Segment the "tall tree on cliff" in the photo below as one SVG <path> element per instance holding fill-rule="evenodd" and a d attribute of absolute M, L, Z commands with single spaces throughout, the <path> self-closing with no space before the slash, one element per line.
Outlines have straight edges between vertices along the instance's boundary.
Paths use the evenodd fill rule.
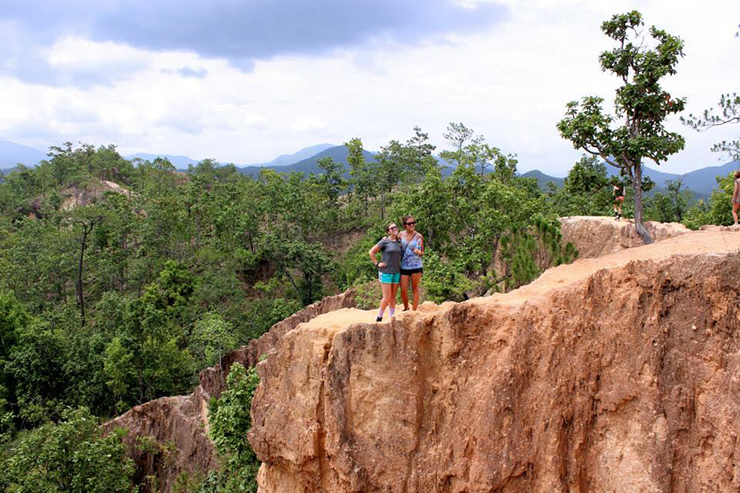
<path fill-rule="evenodd" d="M 663 125 L 665 118 L 684 109 L 685 99 L 674 98 L 660 87 L 660 81 L 663 77 L 675 74 L 678 61 L 683 55 L 683 40 L 653 26 L 649 30 L 649 38 L 642 30 L 643 24 L 642 16 L 637 10 L 625 14 L 615 15 L 600 26 L 603 32 L 618 43 L 618 47 L 600 54 L 600 64 L 603 71 L 610 71 L 622 80 L 622 85 L 616 90 L 615 105 L 616 118 L 602 111 L 603 98 L 592 96 L 584 97 L 580 103 L 573 101 L 568 104 L 565 118 L 558 123 L 557 127 L 563 137 L 572 141 L 574 147 L 600 157 L 607 163 L 621 170 L 633 185 L 635 199 L 635 228 L 646 244 L 653 241 L 643 223 L 642 192 L 642 160 L 649 159 L 659 164 L 684 147 L 684 137 L 674 132 L 667 132 Z M 621 119 L 622 125 L 611 126 L 616 119 Z"/>

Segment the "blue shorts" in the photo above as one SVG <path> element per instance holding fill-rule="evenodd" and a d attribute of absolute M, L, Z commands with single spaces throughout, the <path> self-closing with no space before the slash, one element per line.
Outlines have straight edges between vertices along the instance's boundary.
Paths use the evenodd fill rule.
<path fill-rule="evenodd" d="M 388 274 L 379 272 L 379 279 L 380 283 L 385 284 L 400 284 L 400 273 Z"/>

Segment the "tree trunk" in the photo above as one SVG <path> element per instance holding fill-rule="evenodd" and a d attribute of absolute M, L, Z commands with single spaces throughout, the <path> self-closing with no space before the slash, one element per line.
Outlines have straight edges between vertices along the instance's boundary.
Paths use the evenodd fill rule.
<path fill-rule="evenodd" d="M 638 163 L 634 168 L 633 188 L 635 196 L 635 213 L 634 222 L 637 233 L 639 234 L 645 244 L 650 244 L 654 241 L 650 234 L 645 227 L 643 223 L 642 194 L 642 164 Z"/>
<path fill-rule="evenodd" d="M 79 259 L 76 284 L 77 290 L 78 300 L 81 316 L 81 322 L 83 327 L 85 324 L 85 311 L 83 285 L 83 274 L 84 256 L 87 245 L 86 242 L 88 236 L 94 227 L 94 223 L 87 224 L 81 221 L 80 221 L 83 231 L 80 248 L 80 255 Z"/>

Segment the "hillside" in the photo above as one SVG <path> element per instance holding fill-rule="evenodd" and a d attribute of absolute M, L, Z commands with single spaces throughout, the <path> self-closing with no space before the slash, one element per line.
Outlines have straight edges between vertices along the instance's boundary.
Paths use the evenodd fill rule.
<path fill-rule="evenodd" d="M 724 447 L 715 458 L 702 456 L 695 438 L 712 432 L 700 423 L 722 422 L 729 431 L 737 428 L 738 406 L 701 408 L 703 419 L 686 422 L 686 392 L 701 379 L 707 382 L 707 399 L 726 404 L 728 393 L 716 385 L 731 369 L 720 370 L 710 357 L 723 359 L 729 328 L 739 317 L 740 231 L 714 227 L 596 258 L 587 258 L 546 271 L 537 281 L 509 293 L 474 299 L 464 303 L 424 304 L 417 313 L 400 313 L 391 323 L 374 324 L 372 311 L 356 310 L 352 293 L 326 299 L 275 325 L 271 331 L 249 345 L 226 356 L 222 365 L 201 372 L 200 385 L 191 396 L 162 398 L 139 406 L 106 425 L 130 427 L 129 448 L 143 475 L 156 473 L 165 488 L 182 472 L 204 471 L 214 466 L 213 449 L 204 432 L 208 399 L 221 394 L 227 369 L 235 362 L 254 366 L 262 353 L 269 357 L 258 367 L 262 383 L 253 404 L 254 427 L 249 439 L 264 464 L 260 474 L 261 491 L 378 491 L 382 485 L 392 491 L 614 491 L 619 477 L 637 491 L 667 491 L 671 453 L 678 457 L 672 481 L 693 491 L 700 485 L 732 483 L 711 483 L 711 474 L 731 451 Z M 161 443 L 173 443 L 181 453 L 174 464 L 158 463 L 149 453 L 133 447 L 137 435 L 151 436 Z M 605 252 L 614 243 L 604 232 L 623 227 L 606 218 L 583 218 L 581 231 L 569 233 L 575 238 L 586 238 L 595 227 L 588 219 L 601 223 L 602 231 L 593 238 Z M 634 427 L 657 427 L 659 435 L 637 434 Z M 680 427 L 682 438 L 670 447 Z M 688 464 L 701 464 L 702 470 L 691 469 Z M 568 464 L 587 463 L 581 470 Z"/>
<path fill-rule="evenodd" d="M 534 178 L 537 180 L 538 184 L 541 189 L 546 190 L 547 188 L 547 184 L 550 182 L 554 183 L 556 187 L 562 187 L 564 183 L 564 178 L 560 178 L 548 175 L 538 170 L 532 170 L 527 172 L 520 175 L 521 177 L 528 178 Z"/>
<path fill-rule="evenodd" d="M 319 174 L 321 171 L 316 162 L 322 158 L 329 157 L 335 161 L 343 163 L 347 168 L 347 158 L 348 152 L 345 145 L 330 147 L 310 157 L 289 165 L 285 165 L 277 166 L 273 165 L 267 166 L 248 166 L 239 168 L 239 171 L 249 176 L 257 176 L 261 169 L 265 168 L 285 173 L 298 172 L 309 174 L 314 173 Z M 366 161 L 374 161 L 373 153 L 363 150 L 363 154 Z"/>

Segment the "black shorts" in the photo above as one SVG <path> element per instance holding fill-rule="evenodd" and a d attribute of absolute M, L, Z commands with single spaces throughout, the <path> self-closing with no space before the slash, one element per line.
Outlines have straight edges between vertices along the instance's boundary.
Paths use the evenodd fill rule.
<path fill-rule="evenodd" d="M 423 268 L 409 269 L 405 269 L 401 268 L 399 273 L 403 276 L 410 276 L 410 275 L 423 272 Z"/>

